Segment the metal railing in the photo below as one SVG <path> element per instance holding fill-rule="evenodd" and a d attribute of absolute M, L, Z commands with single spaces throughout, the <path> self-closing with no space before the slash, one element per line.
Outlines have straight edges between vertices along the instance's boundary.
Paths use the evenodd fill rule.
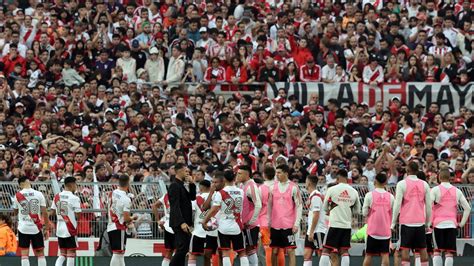
<path fill-rule="evenodd" d="M 78 224 L 79 237 L 99 237 L 105 229 L 107 224 L 106 205 L 107 207 L 107 194 L 117 187 L 117 184 L 111 183 L 78 183 L 77 195 L 80 197 L 82 210 Z M 131 212 L 142 217 L 135 226 L 137 231 L 137 237 L 144 238 L 162 239 L 165 235 L 160 228 L 156 218 L 151 212 L 151 205 L 166 192 L 166 184 L 163 182 L 149 183 L 132 183 L 130 187 L 130 193 L 133 195 Z M 16 182 L 0 182 L 0 212 L 12 212 L 13 197 L 20 188 Z M 50 206 L 53 199 L 54 195 L 60 191 L 62 186 L 56 182 L 33 182 L 32 187 L 44 194 L 47 201 L 47 205 Z M 458 230 L 458 238 L 474 238 L 474 210 L 471 214 L 466 225 Z M 304 235 L 307 227 L 307 208 L 308 194 L 303 184 L 299 185 L 304 203 L 304 216 L 301 225 L 301 234 Z M 463 192 L 471 206 L 474 205 L 474 185 L 456 185 Z M 366 219 L 360 214 L 354 216 L 353 221 L 353 230 L 361 228 L 366 223 Z M 369 187 L 360 185 L 352 185 L 360 194 L 361 206 L 363 203 L 364 197 L 369 191 Z M 395 186 L 388 186 L 387 189 L 393 194 L 395 194 Z M 327 188 L 321 185 L 318 189 L 324 194 Z M 398 230 L 395 230 L 393 238 L 398 240 Z M 462 216 L 462 210 L 458 209 L 458 216 L 460 220 Z M 55 229 L 53 225 L 51 236 L 55 235 Z M 163 214 L 162 208 L 159 212 L 160 218 Z M 49 217 L 54 223 L 56 217 Z"/>

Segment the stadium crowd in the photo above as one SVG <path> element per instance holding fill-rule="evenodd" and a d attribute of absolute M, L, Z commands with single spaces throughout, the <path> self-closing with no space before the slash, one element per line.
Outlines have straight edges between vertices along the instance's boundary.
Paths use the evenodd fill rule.
<path fill-rule="evenodd" d="M 440 184 L 439 170 L 449 168 L 452 184 L 474 184 L 474 111 L 472 106 L 462 107 L 454 113 L 441 113 L 437 102 L 411 108 L 397 97 L 391 98 L 388 107 L 378 101 L 372 111 L 366 103 L 353 103 L 341 106 L 337 99 L 331 99 L 321 106 L 317 94 L 311 94 L 307 104 L 280 88 L 276 99 L 269 99 L 265 93 L 265 84 L 279 82 L 361 82 L 375 86 L 385 83 L 415 82 L 446 82 L 463 85 L 472 81 L 474 52 L 472 1 L 425 0 L 301 1 L 161 1 L 50 1 L 8 1 L 0 11 L 0 180 L 27 182 L 21 178 L 25 176 L 31 181 L 55 180 L 72 184 L 71 176 L 82 182 L 116 182 L 124 173 L 136 182 L 173 181 L 185 164 L 191 171 L 193 182 L 209 179 L 218 170 L 247 164 L 254 180 L 261 182 L 265 166 L 289 165 L 289 180 L 304 184 L 308 176 L 317 176 L 318 186 L 322 187 L 335 182 L 341 169 L 348 169 L 348 183 L 364 186 L 373 192 L 377 173 L 387 173 L 387 184 L 395 185 L 405 177 L 408 164 L 415 161 L 430 185 Z M 149 208 L 155 200 L 152 186 L 129 189 L 136 197 L 131 206 L 138 209 Z M 156 236 L 151 213 L 136 214 L 137 237 L 148 238 Z M 105 228 L 92 229 L 93 213 L 78 214 L 78 231 L 81 236 L 101 235 Z M 93 205 L 93 185 L 79 188 L 80 208 L 87 209 Z M 11 208 L 9 191 L 2 191 L 2 207 Z M 219 91 L 234 91 L 227 99 Z M 46 187 L 39 187 L 40 192 L 53 195 Z M 109 190 L 99 191 L 103 200 Z"/>
<path fill-rule="evenodd" d="M 308 174 L 317 174 L 321 186 L 333 182 L 339 168 L 348 168 L 351 182 L 372 187 L 376 172 L 388 169 L 390 185 L 403 178 L 405 164 L 413 158 L 419 159 L 430 183 L 437 183 L 437 173 L 442 163 L 448 164 L 452 170 L 454 183 L 474 183 L 474 164 L 468 161 L 474 151 L 474 118 L 470 107 L 464 107 L 455 113 L 440 113 L 436 103 L 411 109 L 397 98 L 392 99 L 389 107 L 377 102 L 374 114 L 363 104 L 339 105 L 336 99 L 329 100 L 325 106 L 318 106 L 318 95 L 312 95 L 308 105 L 303 105 L 292 95 L 280 89 L 279 97 L 273 100 L 266 98 L 263 87 L 254 82 L 272 83 L 280 81 L 363 82 L 375 85 L 385 82 L 421 81 L 465 84 L 472 79 L 473 40 L 471 1 L 302 1 L 205 1 L 199 2 L 105 1 L 56 1 L 52 3 L 32 1 L 10 1 L 0 9 L 0 47 L 2 51 L 0 65 L 0 179 L 7 182 L 25 175 L 33 181 L 62 180 L 73 175 L 80 181 L 115 181 L 119 174 L 128 173 L 136 181 L 169 181 L 175 174 L 173 166 L 177 163 L 187 163 L 196 179 L 209 178 L 213 170 L 246 162 L 252 166 L 255 180 L 259 178 L 265 164 L 283 160 L 291 166 L 290 179 L 303 183 Z M 255 90 L 250 96 L 236 93 L 228 99 L 218 94 L 219 90 Z M 85 208 L 92 206 L 92 189 L 84 187 L 81 196 Z M 145 193 L 133 201 L 137 208 L 149 196 Z M 10 207 L 9 197 L 2 197 L 2 206 Z"/>

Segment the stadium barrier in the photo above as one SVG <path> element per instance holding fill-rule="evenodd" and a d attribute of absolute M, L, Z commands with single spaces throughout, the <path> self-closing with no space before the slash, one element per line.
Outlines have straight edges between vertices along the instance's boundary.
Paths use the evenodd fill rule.
<path fill-rule="evenodd" d="M 82 213 L 78 222 L 78 229 L 79 237 L 100 237 L 107 224 L 107 194 L 117 187 L 117 184 L 111 183 L 92 183 L 78 183 L 78 195 L 81 200 Z M 135 228 L 137 232 L 135 238 L 140 239 L 163 239 L 164 235 L 151 211 L 151 205 L 166 192 L 166 183 L 162 182 L 155 182 L 143 183 L 137 182 L 131 183 L 130 190 L 130 194 L 132 194 L 132 207 L 131 212 L 141 217 L 140 222 Z M 12 212 L 13 197 L 20 188 L 16 182 L 0 182 L 0 211 L 5 212 Z M 47 182 L 33 182 L 32 187 L 37 190 L 42 192 L 45 196 L 48 205 L 50 207 L 55 194 L 61 192 L 62 186 L 60 183 L 53 181 Z M 474 234 L 474 210 L 473 210 L 465 226 L 458 230 L 458 238 L 473 238 Z M 304 236 L 307 227 L 306 222 L 308 194 L 303 184 L 300 184 L 304 206 L 304 217 L 301 227 L 301 236 Z M 456 185 L 464 194 L 471 205 L 474 205 L 474 185 Z M 353 231 L 361 228 L 366 222 L 362 214 L 354 215 L 353 222 Z M 363 204 L 364 196 L 370 190 L 368 186 L 360 185 L 352 185 L 360 194 L 361 205 Z M 395 186 L 388 186 L 387 189 L 393 194 L 395 194 Z M 326 189 L 325 185 L 318 188 L 324 195 Z M 396 229 L 392 239 L 398 239 L 398 231 Z M 55 227 L 52 228 L 51 236 L 55 236 Z M 458 215 L 460 220 L 463 212 L 459 210 Z M 160 217 L 164 214 L 161 208 L 159 212 Z M 53 223 L 56 217 L 50 217 Z"/>

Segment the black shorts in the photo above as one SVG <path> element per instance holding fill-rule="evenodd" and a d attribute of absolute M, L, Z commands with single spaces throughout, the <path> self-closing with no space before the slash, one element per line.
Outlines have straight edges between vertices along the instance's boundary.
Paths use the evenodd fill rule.
<path fill-rule="evenodd" d="M 375 256 L 385 254 L 389 254 L 390 248 L 390 238 L 386 239 L 376 239 L 368 235 L 367 237 L 366 244 L 366 248 L 365 253 L 368 255 Z"/>
<path fill-rule="evenodd" d="M 34 234 L 24 234 L 20 232 L 18 232 L 18 239 L 19 237 L 18 246 L 21 249 L 29 249 L 31 244 L 33 248 L 33 250 L 36 250 L 44 248 L 44 238 L 42 232 L 32 235 Z"/>
<path fill-rule="evenodd" d="M 174 250 L 176 248 L 175 239 L 175 235 L 165 230 L 164 239 L 165 250 Z"/>
<path fill-rule="evenodd" d="M 244 233 L 246 247 L 257 247 L 258 245 L 259 236 L 260 228 L 258 227 L 253 227 L 255 228 L 247 229 L 243 230 L 243 235 Z"/>
<path fill-rule="evenodd" d="M 72 236 L 70 237 L 64 238 L 58 237 L 58 244 L 60 249 L 70 250 L 74 250 L 77 249 L 78 246 L 77 241 L 77 236 Z"/>
<path fill-rule="evenodd" d="M 351 229 L 337 228 L 330 227 L 325 237 L 323 247 L 332 250 L 348 249 L 352 246 L 350 246 L 351 236 Z"/>
<path fill-rule="evenodd" d="M 434 228 L 433 234 L 434 238 L 434 246 L 435 250 L 446 252 L 452 252 L 450 253 L 456 254 L 456 243 L 457 229 L 453 228 L 449 228 L 443 229 Z"/>
<path fill-rule="evenodd" d="M 194 255 L 201 255 L 205 252 L 204 251 L 206 240 L 206 238 L 203 238 L 193 235 L 191 237 L 190 243 L 189 252 Z"/>
<path fill-rule="evenodd" d="M 270 247 L 275 248 L 281 248 L 296 249 L 296 240 L 295 236 L 292 231 L 292 229 L 278 229 L 270 228 L 270 238 L 271 240 Z"/>
<path fill-rule="evenodd" d="M 426 243 L 427 253 L 429 254 L 433 254 L 434 249 L 433 240 L 433 234 L 431 233 L 426 233 L 425 235 L 426 239 Z"/>
<path fill-rule="evenodd" d="M 236 252 L 244 251 L 245 247 L 245 242 L 244 237 L 242 233 L 235 235 L 226 235 L 219 232 L 218 233 L 218 245 L 220 250 L 228 250 L 232 249 Z"/>
<path fill-rule="evenodd" d="M 426 234 L 425 227 L 424 225 L 416 227 L 412 227 L 404 225 L 400 225 L 400 249 L 412 249 L 410 250 L 425 249 L 426 247 Z"/>
<path fill-rule="evenodd" d="M 123 253 L 125 252 L 126 243 L 127 237 L 126 232 L 123 230 L 115 230 L 108 232 L 108 233 L 110 245 L 112 252 Z"/>
<path fill-rule="evenodd" d="M 208 250 L 212 252 L 212 254 L 216 254 L 218 247 L 218 237 L 214 236 L 211 236 L 207 235 L 206 237 L 206 241 L 204 250 Z"/>
<path fill-rule="evenodd" d="M 318 250 L 322 249 L 323 245 L 323 242 L 325 235 L 324 233 L 316 232 L 314 234 L 314 241 L 309 241 L 308 236 L 307 234 L 305 237 L 305 248 L 308 249 L 314 250 Z"/>

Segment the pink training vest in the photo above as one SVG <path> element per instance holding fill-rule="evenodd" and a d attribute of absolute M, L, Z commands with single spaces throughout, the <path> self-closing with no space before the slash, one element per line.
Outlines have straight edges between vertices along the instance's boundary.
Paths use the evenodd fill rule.
<path fill-rule="evenodd" d="M 457 218 L 457 191 L 456 187 L 452 186 L 452 187 L 448 189 L 442 185 L 437 186 L 440 190 L 441 197 L 439 202 L 434 204 L 433 208 L 433 212 L 432 219 L 434 227 L 435 227 L 440 223 L 446 221 L 452 221 L 456 226 L 458 225 Z"/>
<path fill-rule="evenodd" d="M 247 195 L 247 193 L 250 188 L 252 196 L 256 193 L 258 193 L 256 185 L 254 181 L 253 180 L 249 180 L 243 187 L 244 197 L 243 202 L 242 217 L 242 221 L 244 225 L 248 223 L 251 219 L 254 213 L 255 207 L 254 203 L 252 202 L 251 201 Z M 255 225 L 251 225 L 252 228 Z"/>
<path fill-rule="evenodd" d="M 372 193 L 372 202 L 368 216 L 368 222 L 367 234 L 372 236 L 389 237 L 391 236 L 391 228 L 392 212 L 390 196 L 390 192 L 383 192 L 383 193 L 373 190 Z"/>
<path fill-rule="evenodd" d="M 263 184 L 259 186 L 259 187 L 261 195 L 262 207 L 258 218 L 258 222 L 259 226 L 263 227 L 267 227 L 269 226 L 268 215 L 268 209 L 269 191 L 269 187 L 266 185 Z"/>
<path fill-rule="evenodd" d="M 424 181 L 420 180 L 413 180 L 410 178 L 405 178 L 406 186 L 406 190 L 404 195 L 400 211 L 400 224 L 425 224 L 426 217 L 425 206 L 426 208 L 425 198 L 425 194 Z"/>
<path fill-rule="evenodd" d="M 290 182 L 287 188 L 283 193 L 279 191 L 278 184 L 280 182 L 275 182 L 272 193 L 272 203 L 273 205 L 271 219 L 271 227 L 275 229 L 288 229 L 293 228 L 295 222 L 296 216 L 296 205 L 293 200 L 292 195 L 292 191 L 294 187 L 294 183 L 290 181 Z"/>

